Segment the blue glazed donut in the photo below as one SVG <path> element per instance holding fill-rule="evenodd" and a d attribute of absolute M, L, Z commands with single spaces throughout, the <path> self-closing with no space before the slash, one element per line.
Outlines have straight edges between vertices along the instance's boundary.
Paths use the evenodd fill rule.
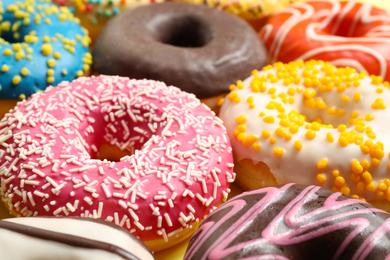
<path fill-rule="evenodd" d="M 62 81 L 69 81 L 86 73 L 89 69 L 92 59 L 89 49 L 90 39 L 87 31 L 80 26 L 78 19 L 74 17 L 67 7 L 59 7 L 47 0 L 26 0 L 22 1 L 8 0 L 0 0 L 0 100 L 23 99 L 38 91 L 43 90 L 50 85 L 56 85 Z"/>

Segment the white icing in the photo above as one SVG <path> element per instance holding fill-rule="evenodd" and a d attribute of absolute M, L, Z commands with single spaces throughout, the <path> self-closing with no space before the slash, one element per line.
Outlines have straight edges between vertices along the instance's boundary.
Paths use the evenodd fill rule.
<path fill-rule="evenodd" d="M 389 127 L 390 107 L 383 109 L 374 109 L 370 106 L 380 97 L 385 105 L 390 105 L 390 89 L 382 85 L 378 86 L 371 84 L 371 77 L 366 77 L 360 81 L 360 87 L 350 87 L 341 93 L 337 92 L 336 87 L 333 91 L 323 92 L 317 91 L 316 98 L 321 97 L 327 105 L 327 108 L 331 107 L 342 108 L 346 113 L 342 116 L 338 116 L 327 113 L 327 109 L 313 109 L 306 107 L 303 103 L 303 93 L 296 93 L 291 96 L 295 99 L 293 104 L 282 102 L 278 94 L 287 93 L 287 88 L 302 86 L 304 91 L 303 84 L 292 84 L 287 87 L 283 85 L 283 80 L 274 83 L 266 82 L 267 91 L 271 88 L 276 88 L 275 99 L 271 98 L 269 93 L 255 93 L 251 91 L 250 84 L 253 80 L 253 76 L 243 81 L 244 89 L 234 89 L 241 101 L 237 103 L 227 100 L 223 103 L 219 115 L 226 125 L 236 159 L 241 160 L 247 158 L 251 159 L 254 163 L 263 162 L 267 164 L 279 184 L 292 182 L 304 184 L 318 184 L 316 177 L 319 173 L 327 174 L 327 180 L 322 186 L 329 189 L 334 188 L 334 179 L 331 172 L 336 169 L 340 171 L 340 175 L 344 178 L 351 191 L 349 195 L 356 194 L 355 185 L 350 178 L 352 160 L 367 160 L 371 162 L 371 156 L 362 152 L 359 145 L 353 144 L 343 147 L 337 142 L 341 132 L 336 128 L 341 124 L 347 125 L 346 132 L 355 131 L 355 125 L 349 125 L 350 114 L 354 111 L 359 111 L 359 118 L 369 114 L 374 116 L 374 121 L 364 121 L 365 125 L 371 127 L 376 135 L 376 139 L 371 139 L 374 143 L 379 142 L 384 144 L 384 155 L 379 166 L 372 166 L 368 169 L 373 178 L 373 182 L 378 186 L 379 182 L 389 177 L 388 165 L 389 161 L 390 143 Z M 317 132 L 314 140 L 309 140 L 304 136 L 308 130 L 301 126 L 298 132 L 292 135 L 291 141 L 275 135 L 276 129 L 281 127 L 279 118 L 277 116 L 281 113 L 274 109 L 265 108 L 271 101 L 279 102 L 284 107 L 286 116 L 292 109 L 297 111 L 311 122 L 316 118 L 322 118 L 325 124 L 333 124 L 333 129 L 322 128 Z M 235 120 L 244 114 L 247 119 L 245 123 L 246 128 L 245 135 L 252 135 L 258 138 L 256 142 L 261 145 L 260 151 L 256 151 L 250 146 L 244 146 L 233 133 L 239 125 Z M 262 130 L 268 130 L 277 140 L 275 144 L 270 144 L 270 139 L 262 137 Z M 368 199 L 376 197 L 375 193 L 366 190 L 359 194 Z M 323 169 L 317 169 L 317 163 L 323 159 L 327 159 L 329 164 Z M 281 157 L 277 157 L 272 153 L 275 147 L 281 148 L 285 151 Z M 269 72 L 276 76 L 275 69 L 258 72 L 257 76 L 267 76 Z M 262 120 L 267 116 L 272 116 L 276 119 L 274 123 L 267 123 Z M 357 90 L 361 95 L 360 101 L 356 102 L 351 99 Z M 297 150 L 294 146 L 296 140 L 302 141 L 303 145 L 301 150 Z M 250 97 L 254 99 L 254 108 L 250 108 L 247 101 Z M 341 98 L 342 94 L 351 98 L 347 105 Z M 334 138 L 334 142 L 327 141 L 327 133 L 331 133 Z M 364 141 L 370 139 L 366 133 L 358 133 L 364 137 Z M 379 88 L 383 89 L 383 93 L 379 94 L 375 91 Z M 264 112 L 265 116 L 259 116 L 260 112 Z M 298 76 L 303 70 L 299 70 Z"/>
<path fill-rule="evenodd" d="M 5 229 L 0 229 L 0 247 L 1 257 L 5 259 L 19 259 L 23 260 L 36 259 L 83 259 L 87 260 L 92 259 L 96 260 L 113 259 L 124 259 L 116 254 L 102 250 L 77 247 L 56 242 L 33 237 L 9 230 Z M 150 252 L 139 244 L 136 238 L 128 235 L 126 231 L 117 229 L 100 223 L 70 218 L 43 218 L 35 217 L 33 218 L 13 218 L 1 220 L 51 231 L 62 233 L 102 242 L 117 246 L 141 259 L 150 260 L 154 259 Z"/>

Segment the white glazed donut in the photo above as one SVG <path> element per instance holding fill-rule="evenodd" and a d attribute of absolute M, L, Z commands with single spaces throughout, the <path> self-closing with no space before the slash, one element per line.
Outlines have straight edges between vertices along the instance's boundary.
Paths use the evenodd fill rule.
<path fill-rule="evenodd" d="M 27 217 L 25 218 L 11 218 L 0 221 L 0 255 L 2 259 L 21 259 L 25 260 L 42 259 L 57 259 L 72 260 L 70 259 L 88 260 L 92 259 L 99 260 L 153 260 L 154 258 L 151 251 L 135 237 L 117 225 L 101 220 L 96 220 L 84 218 L 70 217 Z"/>
<path fill-rule="evenodd" d="M 228 196 L 230 182 L 234 180 L 232 152 L 225 128 L 220 119 L 194 96 L 159 82 L 144 80 L 135 80 L 114 76 L 101 76 L 89 78 L 81 78 L 70 83 L 66 82 L 35 95 L 27 101 L 21 103 L 0 121 L 0 174 L 2 199 L 13 214 L 19 216 L 77 216 L 97 218 L 117 223 L 130 231 L 154 251 L 169 247 L 188 237 L 202 219 Z M 100 147 L 104 143 L 115 145 L 132 154 L 121 158 L 119 162 L 95 159 Z"/>
<path fill-rule="evenodd" d="M 286 64 L 278 63 L 270 65 L 242 82 L 238 82 L 233 91 L 228 95 L 221 108 L 220 115 L 226 126 L 232 143 L 238 184 L 246 189 L 252 189 L 271 184 L 283 184 L 292 182 L 302 184 L 314 184 L 374 203 L 382 203 L 381 207 L 389 208 L 390 195 L 389 164 L 390 141 L 388 124 L 390 97 L 389 82 L 384 82 L 380 76 L 369 76 L 364 72 L 358 73 L 352 68 L 337 68 L 328 62 L 318 61 L 299 61 Z"/>

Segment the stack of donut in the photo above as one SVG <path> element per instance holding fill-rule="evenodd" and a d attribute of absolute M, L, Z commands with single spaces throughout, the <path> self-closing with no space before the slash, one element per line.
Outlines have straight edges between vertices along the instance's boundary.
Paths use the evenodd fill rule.
<path fill-rule="evenodd" d="M 387 257 L 390 225 L 389 214 L 381 209 L 390 210 L 390 147 L 386 122 L 390 100 L 388 31 L 390 20 L 387 12 L 366 4 L 320 0 L 290 5 L 281 1 L 274 7 L 281 10 L 271 15 L 265 2 L 206 2 L 202 5 L 178 3 L 74 1 L 74 10 L 63 7 L 71 4 L 64 1 L 53 4 L 48 0 L 0 1 L 0 98 L 23 99 L 0 120 L 0 196 L 9 213 L 18 218 L 0 222 L 0 239 L 13 244 L 17 238 L 40 250 L 33 257 L 69 253 L 69 257 L 112 259 L 153 259 L 151 252 L 180 246 L 186 259 L 256 258 L 261 259 L 315 258 L 372 259 Z M 91 41 L 86 30 L 80 26 L 79 12 L 98 16 L 81 20 L 94 27 L 92 53 L 88 52 Z M 262 29 L 257 33 L 247 22 L 261 18 Z M 226 202 L 232 189 L 249 190 Z M 19 252 L 0 250 L 0 257 L 16 257 Z M 82 228 L 97 230 L 93 235 L 86 235 Z M 164 259 L 169 252 L 153 255 Z M 124 239 L 109 241 L 113 235 Z M 105 220 L 96 223 L 85 218 Z M 94 76 L 87 77 L 91 66 Z"/>

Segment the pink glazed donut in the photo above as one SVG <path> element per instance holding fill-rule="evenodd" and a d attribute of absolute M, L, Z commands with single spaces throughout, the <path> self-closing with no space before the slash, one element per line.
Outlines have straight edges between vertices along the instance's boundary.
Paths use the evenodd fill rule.
<path fill-rule="evenodd" d="M 72 82 L 63 82 L 57 87 L 49 87 L 46 91 L 34 95 L 29 100 L 21 102 L 0 121 L 0 175 L 2 200 L 14 216 L 79 216 L 106 220 L 122 226 L 138 237 L 154 252 L 174 245 L 192 234 L 201 220 L 227 198 L 230 183 L 234 180 L 232 153 L 230 143 L 221 120 L 194 96 L 160 82 L 147 80 L 136 80 L 115 76 L 101 76 L 89 78 L 80 78 Z M 102 143 L 115 145 L 131 154 L 121 158 L 119 162 L 95 159 Z"/>

